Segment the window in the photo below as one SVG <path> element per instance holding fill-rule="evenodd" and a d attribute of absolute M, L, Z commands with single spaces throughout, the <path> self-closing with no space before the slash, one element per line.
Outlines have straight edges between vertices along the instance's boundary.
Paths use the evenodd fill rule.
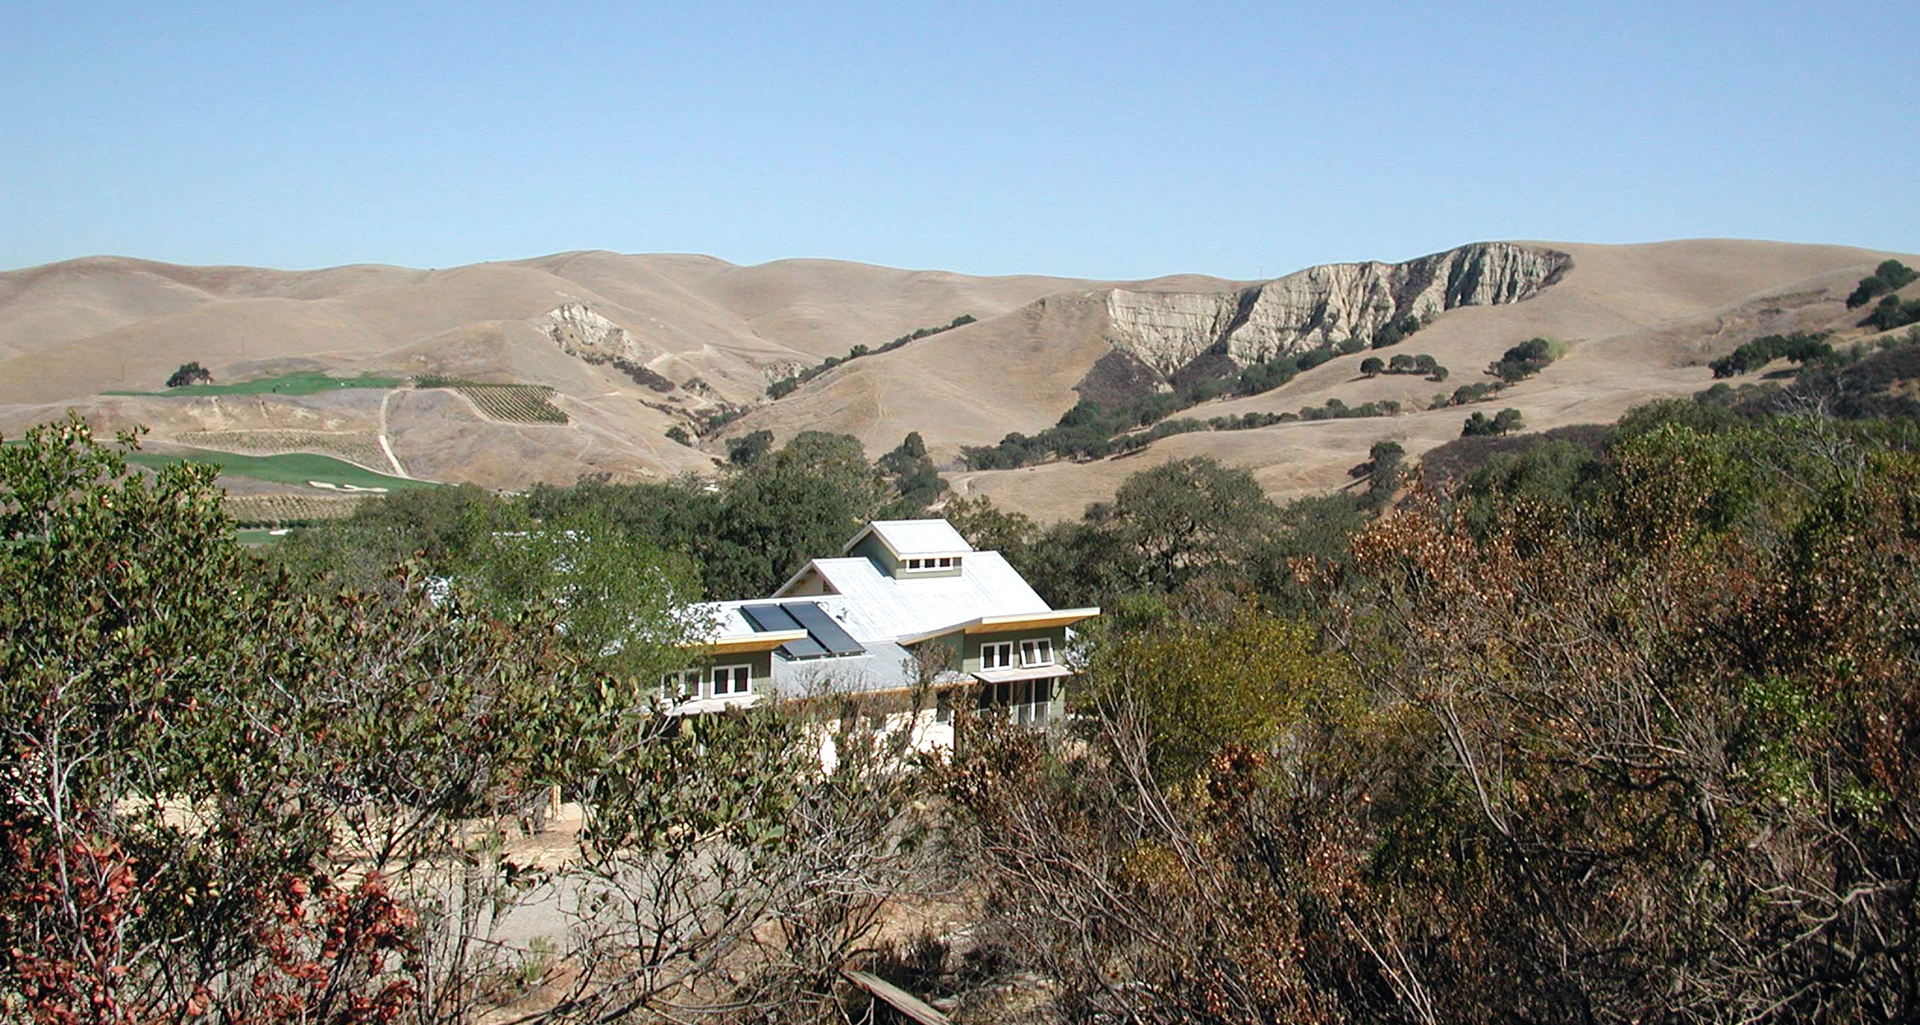
<path fill-rule="evenodd" d="M 743 695 L 750 691 L 750 665 L 733 665 L 731 666 L 716 666 L 712 671 L 712 683 L 711 696 L 716 697 Z"/>
<path fill-rule="evenodd" d="M 1048 721 L 1050 712 L 1051 690 L 1051 682 L 1044 680 L 1037 680 L 1030 683 L 1024 696 L 1027 700 L 1026 704 L 1020 709 L 1017 717 L 1019 722 L 1043 727 Z"/>
<path fill-rule="evenodd" d="M 1009 668 L 1012 664 L 1012 642 L 994 642 L 982 644 L 981 649 L 981 664 L 983 670 Z"/>
<path fill-rule="evenodd" d="M 1051 681 L 1018 681 L 982 685 L 977 704 L 981 713 L 1004 717 L 1008 722 L 1042 728 L 1048 724 L 1051 712 L 1051 701 L 1054 695 Z"/>
<path fill-rule="evenodd" d="M 905 563 L 907 569 L 912 570 L 918 570 L 922 568 L 923 561 L 918 558 L 908 558 Z"/>
<path fill-rule="evenodd" d="M 658 693 L 663 700 L 674 702 L 698 697 L 702 674 L 699 669 L 684 669 L 663 675 Z"/>
<path fill-rule="evenodd" d="M 1021 665 L 1028 667 L 1050 665 L 1054 662 L 1050 639 L 1042 638 L 1021 641 Z"/>

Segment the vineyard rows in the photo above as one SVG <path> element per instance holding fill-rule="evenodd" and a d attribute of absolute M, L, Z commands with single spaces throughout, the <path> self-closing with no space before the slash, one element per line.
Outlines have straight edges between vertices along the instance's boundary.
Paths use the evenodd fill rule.
<path fill-rule="evenodd" d="M 252 495 L 228 495 L 224 502 L 224 511 L 242 526 L 262 525 L 277 526 L 303 524 L 349 516 L 363 498 L 347 497 L 316 497 L 286 494 Z"/>
<path fill-rule="evenodd" d="M 333 456 L 378 471 L 385 471 L 388 465 L 375 433 L 369 432 L 333 432 L 291 429 L 255 429 L 249 430 L 184 432 L 179 437 L 179 442 L 192 446 L 251 455 L 275 455 L 291 452 L 307 452 Z"/>
<path fill-rule="evenodd" d="M 469 399 L 489 418 L 512 422 L 539 424 L 562 424 L 570 422 L 567 414 L 550 401 L 555 389 L 544 385 L 520 384 L 486 384 L 460 383 L 451 386 Z"/>

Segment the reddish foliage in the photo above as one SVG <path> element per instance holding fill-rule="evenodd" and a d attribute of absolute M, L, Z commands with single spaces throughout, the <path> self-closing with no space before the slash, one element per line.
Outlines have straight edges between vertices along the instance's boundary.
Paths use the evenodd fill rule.
<path fill-rule="evenodd" d="M 322 881 L 316 894 L 306 880 L 290 877 L 252 903 L 263 911 L 233 967 L 248 984 L 217 995 L 204 980 L 182 985 L 151 973 L 150 944 L 163 941 L 143 935 L 144 899 L 155 883 L 117 841 L 84 838 L 61 845 L 34 842 L 47 836 L 16 816 L 0 822 L 0 937 L 0 976 L 22 995 L 28 1018 L 37 1025 L 160 1025 L 198 1019 L 216 1010 L 233 1025 L 390 1025 L 417 1001 L 413 911 L 393 899 L 383 879 L 371 875 L 349 891 Z"/>
<path fill-rule="evenodd" d="M 408 956 L 417 951 L 409 936 L 418 923 L 413 912 L 394 900 L 379 875 L 371 875 L 349 892 L 323 880 L 318 895 L 311 896 L 307 881 L 292 877 L 264 901 L 269 914 L 257 925 L 255 939 L 270 964 L 253 975 L 250 986 L 255 1012 L 246 1019 L 259 1025 L 322 1022 L 332 1025 L 389 1025 L 419 998 Z"/>

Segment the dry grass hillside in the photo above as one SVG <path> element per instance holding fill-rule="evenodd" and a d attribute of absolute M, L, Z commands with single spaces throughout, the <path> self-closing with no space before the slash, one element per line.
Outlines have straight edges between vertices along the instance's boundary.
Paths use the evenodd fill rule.
<path fill-rule="evenodd" d="M 0 274 L 0 434 L 77 409 L 103 428 L 146 423 L 157 448 L 225 442 L 241 452 L 304 437 L 368 463 L 373 438 L 393 452 L 379 471 L 511 489 L 598 472 L 637 479 L 711 470 L 728 437 L 765 428 L 784 438 L 807 428 L 855 434 L 874 456 L 919 430 L 963 492 L 980 492 L 1045 520 L 1076 516 L 1133 472 L 1170 459 L 1206 453 L 1251 470 L 1278 497 L 1340 487 L 1374 441 L 1393 437 L 1416 453 L 1457 436 L 1468 409 L 1424 410 L 1436 392 L 1481 379 L 1481 368 L 1512 344 L 1540 334 L 1568 342 L 1569 355 L 1481 408 L 1520 408 L 1530 429 L 1608 420 L 1635 403 L 1704 386 L 1707 361 L 1759 333 L 1851 325 L 1841 298 L 1885 254 L 1835 246 L 1702 240 L 1629 246 L 1523 243 L 1571 255 L 1573 265 L 1524 302 L 1449 308 L 1392 353 L 1429 353 L 1453 372 L 1444 386 L 1413 376 L 1359 377 L 1360 353 L 1335 359 L 1266 394 L 1211 402 L 1180 415 L 1203 417 L 1395 398 L 1411 411 L 1400 416 L 1281 424 L 1255 430 L 1178 435 L 1124 458 L 984 472 L 956 472 L 959 448 L 1046 429 L 1080 397 L 1074 389 L 1115 345 L 1108 290 L 1218 297 L 1246 284 L 1190 275 L 1120 284 L 1031 276 L 989 278 L 797 259 L 744 268 L 704 256 L 580 252 L 438 270 L 361 265 L 312 271 L 180 266 L 102 256 Z M 174 368 L 191 359 L 210 369 L 218 385 L 302 371 L 545 386 L 563 422 L 503 419 L 482 409 L 486 394 L 406 385 L 295 395 L 115 395 L 110 392 L 158 392 Z M 775 403 L 764 398 L 771 379 L 965 314 L 977 322 L 840 365 Z M 746 414 L 693 448 L 666 437 L 734 407 Z M 569 347 L 561 343 L 560 310 L 574 310 Z"/>
<path fill-rule="evenodd" d="M 769 380 L 860 344 L 876 347 L 900 335 L 964 315 L 990 319 L 1052 292 L 1086 287 L 1084 282 L 1040 277 L 983 278 L 801 259 L 744 268 L 706 257 L 583 252 L 436 271 L 362 265 L 301 273 L 237 267 L 184 267 L 116 257 L 90 258 L 0 274 L 0 431 L 10 434 L 75 407 L 101 426 L 148 425 L 161 446 L 183 435 L 323 422 L 332 430 L 382 432 L 412 475 L 511 488 L 542 480 L 565 483 L 591 471 L 644 478 L 712 468 L 712 455 L 667 439 L 676 424 L 689 431 L 715 410 L 761 401 Z M 569 423 L 557 426 L 497 422 L 449 392 L 351 390 L 328 396 L 108 396 L 113 391 L 158 391 L 174 368 L 191 359 L 210 369 L 220 384 L 300 371 L 409 377 L 426 374 L 476 381 L 551 385 Z M 579 303 L 620 331 L 632 364 L 655 376 L 649 385 L 610 363 L 596 364 L 564 351 L 549 333 L 549 312 Z"/>
<path fill-rule="evenodd" d="M 1109 498 L 1126 476 L 1166 461 L 1204 454 L 1252 470 L 1273 497 L 1284 499 L 1349 486 L 1348 469 L 1364 461 L 1375 440 L 1396 439 L 1413 455 L 1458 437 L 1464 420 L 1475 410 L 1519 409 L 1529 430 L 1611 421 L 1636 404 L 1664 396 L 1692 394 L 1712 382 L 1706 362 L 1761 334 L 1830 328 L 1848 336 L 1871 333 L 1851 326 L 1861 317 L 1842 302 L 1857 281 L 1890 254 L 1843 247 L 1726 240 L 1688 241 L 1620 246 L 1540 243 L 1573 255 L 1573 268 L 1537 297 L 1513 305 L 1455 308 L 1390 352 L 1432 355 L 1453 373 L 1443 385 L 1412 375 L 1365 378 L 1356 369 L 1367 353 L 1339 357 L 1266 394 L 1205 404 L 1180 415 L 1201 417 L 1298 410 L 1336 397 L 1351 406 L 1382 399 L 1397 399 L 1410 411 L 1399 416 L 1292 422 L 1252 430 L 1188 434 L 1166 438 L 1135 454 L 1081 464 L 1069 462 L 957 475 L 956 487 L 1046 520 L 1078 517 L 1088 503 Z M 1425 410 L 1436 394 L 1486 377 L 1481 370 L 1511 346 L 1539 335 L 1568 342 L 1569 353 L 1539 374 L 1476 406 Z M 1055 415 L 1071 404 L 1072 396 L 1057 396 Z"/>

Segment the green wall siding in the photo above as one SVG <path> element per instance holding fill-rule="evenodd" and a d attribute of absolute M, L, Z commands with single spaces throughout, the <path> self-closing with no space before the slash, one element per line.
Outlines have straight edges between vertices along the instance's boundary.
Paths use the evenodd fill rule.
<path fill-rule="evenodd" d="M 1017 668 L 1019 662 L 1019 641 L 1046 638 L 1052 642 L 1054 663 L 1059 664 L 1064 657 L 1066 627 L 1050 627 L 964 635 L 964 651 L 963 670 L 968 673 L 979 673 L 982 668 L 981 648 L 986 643 L 1012 642 L 1014 664 Z M 1070 677 L 1051 681 L 1051 691 L 1047 718 L 1049 722 L 1058 722 L 1065 714 L 1064 690 Z"/>
<path fill-rule="evenodd" d="M 879 564 L 883 572 L 892 577 L 908 579 L 929 579 L 960 577 L 964 571 L 965 557 L 961 556 L 961 565 L 946 569 L 928 570 L 924 569 L 904 570 L 883 543 L 874 535 L 869 535 L 847 553 L 851 557 L 865 557 Z"/>
<path fill-rule="evenodd" d="M 870 534 L 847 553 L 851 557 L 863 557 L 871 559 L 880 565 L 883 572 L 890 576 L 895 574 L 896 568 L 891 554 L 875 535 Z"/>
<path fill-rule="evenodd" d="M 1055 662 L 1059 662 L 1064 655 L 1065 627 L 1044 628 L 988 633 L 966 634 L 962 670 L 971 674 L 981 671 L 981 647 L 987 643 L 1012 642 L 1015 664 L 1019 664 L 1019 641 L 1046 638 L 1051 640 Z"/>
<path fill-rule="evenodd" d="M 729 655 L 719 655 L 702 661 L 696 665 L 688 665 L 689 669 L 698 668 L 701 674 L 703 696 L 710 693 L 712 669 L 717 666 L 730 666 L 744 664 L 750 666 L 750 687 L 752 692 L 771 698 L 774 694 L 771 672 L 773 653 L 764 651 Z"/>

